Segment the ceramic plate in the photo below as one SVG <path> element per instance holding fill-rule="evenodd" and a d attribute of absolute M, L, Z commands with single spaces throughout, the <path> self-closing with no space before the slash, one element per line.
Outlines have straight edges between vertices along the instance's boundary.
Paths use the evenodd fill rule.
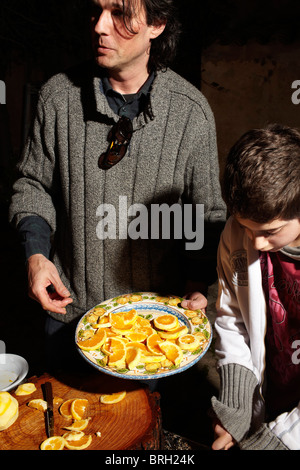
<path fill-rule="evenodd" d="M 202 358 L 209 348 L 212 338 L 212 328 L 205 314 L 200 310 L 187 310 L 180 307 L 181 298 L 172 295 L 168 296 L 163 296 L 156 293 L 144 293 L 126 294 L 106 301 L 94 307 L 84 314 L 77 326 L 75 336 L 76 345 L 86 334 L 94 333 L 97 329 L 91 319 L 96 307 L 98 311 L 97 316 L 101 312 L 101 318 L 106 326 L 108 333 L 112 329 L 109 323 L 109 313 L 128 312 L 133 309 L 137 312 L 138 316 L 149 321 L 152 327 L 154 326 L 154 319 L 160 316 L 170 314 L 177 317 L 180 326 L 185 326 L 185 334 L 191 334 L 196 336 L 200 343 L 194 350 L 188 350 L 181 347 L 183 353 L 180 364 L 176 365 L 164 362 L 153 367 L 158 370 L 149 371 L 150 366 L 141 362 L 134 369 L 129 370 L 126 365 L 119 367 L 111 367 L 107 365 L 108 355 L 102 352 L 102 348 L 91 351 L 87 351 L 83 350 L 77 346 L 79 352 L 83 358 L 98 370 L 107 374 L 128 379 L 147 380 L 152 379 L 156 379 L 183 372 L 195 364 Z M 171 341 L 178 345 L 178 339 L 172 339 Z M 167 337 L 164 341 L 170 341 Z"/>

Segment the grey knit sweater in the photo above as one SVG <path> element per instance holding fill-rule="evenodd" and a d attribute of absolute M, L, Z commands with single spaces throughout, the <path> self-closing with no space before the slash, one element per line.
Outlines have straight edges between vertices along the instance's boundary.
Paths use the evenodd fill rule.
<path fill-rule="evenodd" d="M 107 136 L 112 125 L 118 118 L 110 108 L 100 86 L 99 70 L 95 73 L 94 65 L 86 64 L 68 72 L 55 75 L 41 89 L 33 130 L 19 165 L 20 176 L 15 183 L 9 218 L 16 224 L 25 216 L 38 215 L 48 222 L 52 232 L 52 258 L 65 285 L 70 290 L 73 302 L 67 309 L 67 315 L 50 314 L 55 318 L 68 322 L 103 300 L 128 292 L 149 290 L 182 294 L 184 278 L 212 281 L 208 266 L 215 268 L 215 256 L 220 230 L 225 219 L 225 208 L 220 193 L 214 119 L 210 107 L 201 93 L 190 84 L 170 70 L 158 73 L 151 90 L 150 111 L 148 115 L 140 114 L 133 122 L 134 131 L 128 152 L 121 162 L 107 171 L 97 168 L 98 157 L 108 147 Z M 128 235 L 126 224 L 134 219 L 127 214 L 127 208 L 135 204 L 141 204 L 150 210 L 151 204 L 204 204 L 205 222 L 205 235 L 204 248 L 199 251 L 190 250 L 185 253 L 185 264 L 181 263 L 184 250 L 184 241 L 145 238 L 134 239 Z M 115 210 L 115 217 L 108 226 L 112 229 L 107 239 L 100 239 L 99 228 L 106 221 L 104 208 L 109 208 L 110 218 Z"/>

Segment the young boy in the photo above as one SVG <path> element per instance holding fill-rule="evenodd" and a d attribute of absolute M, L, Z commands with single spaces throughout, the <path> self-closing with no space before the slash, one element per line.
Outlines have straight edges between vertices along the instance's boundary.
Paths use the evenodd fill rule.
<path fill-rule="evenodd" d="M 220 241 L 218 262 L 219 292 L 217 307 L 218 312 L 215 327 L 219 339 L 216 349 L 219 358 L 218 367 L 220 378 L 220 396 L 212 398 L 212 407 L 216 418 L 214 423 L 215 439 L 212 449 L 227 449 L 236 444 L 242 449 L 283 449 L 291 450 L 300 449 L 300 134 L 297 130 L 273 124 L 265 129 L 253 130 L 247 133 L 234 145 L 229 154 L 224 174 L 224 198 L 230 215 Z"/>

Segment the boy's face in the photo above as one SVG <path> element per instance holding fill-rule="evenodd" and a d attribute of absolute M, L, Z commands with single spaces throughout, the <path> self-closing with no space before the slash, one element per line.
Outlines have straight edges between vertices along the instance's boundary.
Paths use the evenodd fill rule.
<path fill-rule="evenodd" d="M 300 246 L 300 219 L 285 220 L 277 219 L 267 223 L 258 223 L 248 219 L 244 219 L 236 216 L 237 221 L 245 230 L 248 236 L 252 242 L 255 249 L 261 251 L 270 251 L 274 252 L 279 250 L 285 246 L 296 247 Z"/>

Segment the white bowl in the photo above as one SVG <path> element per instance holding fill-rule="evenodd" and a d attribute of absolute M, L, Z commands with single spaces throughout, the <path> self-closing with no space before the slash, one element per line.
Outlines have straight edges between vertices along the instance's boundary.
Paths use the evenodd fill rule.
<path fill-rule="evenodd" d="M 20 384 L 26 376 L 28 372 L 29 368 L 27 361 L 22 357 L 17 355 L 11 354 L 0 354 L 0 391 L 8 391 Z"/>

